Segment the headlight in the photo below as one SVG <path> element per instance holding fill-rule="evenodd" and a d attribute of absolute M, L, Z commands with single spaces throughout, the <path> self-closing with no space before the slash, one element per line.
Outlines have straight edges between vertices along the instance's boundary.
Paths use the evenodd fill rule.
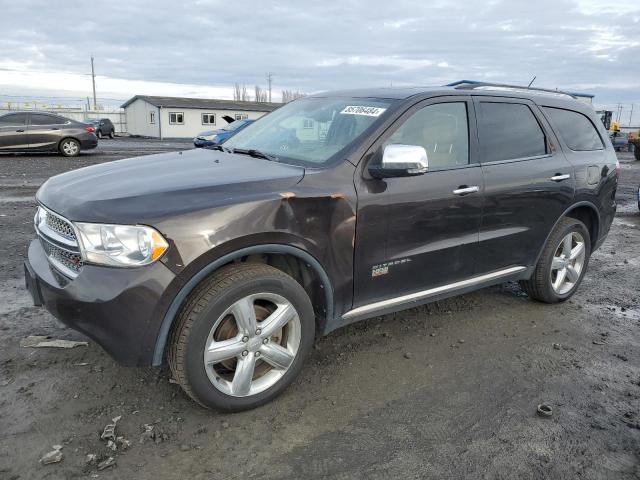
<path fill-rule="evenodd" d="M 205 139 L 209 141 L 216 141 L 217 137 L 217 135 L 212 135 L 210 136 L 206 136 Z"/>
<path fill-rule="evenodd" d="M 155 229 L 145 226 L 135 226 L 100 224 L 81 223 L 75 223 L 80 235 L 80 242 L 81 252 L 85 260 L 92 263 L 114 266 L 140 266 L 152 263 L 161 257 L 168 247 L 168 243 Z"/>

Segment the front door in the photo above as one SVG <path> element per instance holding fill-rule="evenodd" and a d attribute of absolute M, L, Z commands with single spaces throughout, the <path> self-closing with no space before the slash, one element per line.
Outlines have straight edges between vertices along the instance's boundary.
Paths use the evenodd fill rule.
<path fill-rule="evenodd" d="M 557 140 L 544 117 L 532 101 L 481 96 L 474 97 L 477 115 L 482 168 L 485 182 L 485 199 L 479 245 L 478 268 L 479 274 L 513 266 L 532 266 L 549 233 L 556 221 L 571 203 L 574 193 L 574 170 L 558 146 Z"/>
<path fill-rule="evenodd" d="M 27 113 L 15 113 L 13 114 L 8 114 L 0 117 L 0 150 L 25 150 L 28 148 L 27 129 Z"/>
<path fill-rule="evenodd" d="M 417 104 L 404 114 L 386 134 L 374 144 L 365 157 L 364 162 L 376 161 L 386 145 L 395 144 L 424 146 L 428 156 L 428 172 L 422 175 L 410 177 L 375 179 L 368 175 L 366 162 L 355 183 L 358 193 L 358 210 L 356 230 L 354 308 L 374 302 L 417 292 L 468 278 L 474 274 L 474 258 L 481 218 L 483 186 L 482 170 L 476 160 L 477 146 L 473 105 L 469 97 L 458 96 L 433 99 Z"/>

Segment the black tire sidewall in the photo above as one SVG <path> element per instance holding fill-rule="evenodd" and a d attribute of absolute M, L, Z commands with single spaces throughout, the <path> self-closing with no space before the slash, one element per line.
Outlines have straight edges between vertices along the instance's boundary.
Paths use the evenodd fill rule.
<path fill-rule="evenodd" d="M 581 222 L 574 219 L 571 223 L 556 231 L 550 240 L 551 244 L 551 248 L 546 251 L 546 258 L 543 259 L 544 265 L 544 275 L 547 280 L 545 283 L 549 295 L 557 302 L 563 302 L 572 296 L 579 287 L 586 273 L 588 266 L 591 252 L 590 235 L 585 225 Z M 574 231 L 581 234 L 584 240 L 585 246 L 585 257 L 584 264 L 577 282 L 570 291 L 564 294 L 558 294 L 553 288 L 551 281 L 551 265 L 554 254 L 560 242 L 565 236 Z"/>
<path fill-rule="evenodd" d="M 293 381 L 300 371 L 307 355 L 312 348 L 315 332 L 314 312 L 308 296 L 301 286 L 292 279 L 288 280 L 278 275 L 265 275 L 231 287 L 211 301 L 198 315 L 190 330 L 186 345 L 186 350 L 184 362 L 186 379 L 191 388 L 193 394 L 202 405 L 228 411 L 237 411 L 255 407 L 267 402 L 279 394 Z M 274 293 L 283 296 L 294 306 L 300 318 L 301 326 L 301 337 L 299 349 L 293 364 L 276 384 L 261 393 L 247 397 L 236 397 L 225 394 L 214 387 L 206 373 L 203 361 L 203 354 L 209 332 L 214 323 L 231 304 L 245 296 L 259 292 Z"/>
<path fill-rule="evenodd" d="M 102 134 L 101 130 L 99 130 L 96 133 L 96 137 L 97 135 L 98 139 L 102 139 Z"/>

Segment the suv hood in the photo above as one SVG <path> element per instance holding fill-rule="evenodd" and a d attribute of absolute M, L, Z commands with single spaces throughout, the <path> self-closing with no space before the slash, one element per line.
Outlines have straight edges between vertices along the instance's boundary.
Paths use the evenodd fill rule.
<path fill-rule="evenodd" d="M 299 182 L 304 175 L 304 168 L 281 164 L 262 159 L 210 150 L 195 149 L 185 151 L 138 157 L 110 162 L 79 169 L 53 177 L 43 184 L 36 194 L 37 200 L 48 208 L 73 221 L 134 224 L 145 223 L 176 213 L 191 212 L 215 206 L 253 201 L 283 190 Z"/>

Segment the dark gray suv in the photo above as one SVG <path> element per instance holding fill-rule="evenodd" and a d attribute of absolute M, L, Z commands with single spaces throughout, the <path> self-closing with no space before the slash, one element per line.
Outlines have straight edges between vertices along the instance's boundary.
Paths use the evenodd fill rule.
<path fill-rule="evenodd" d="M 95 148 L 98 143 L 94 127 L 80 122 L 52 114 L 39 112 L 13 112 L 0 116 L 0 152 L 49 151 L 56 151 L 64 156 L 71 157 L 79 155 L 80 151 Z"/>
<path fill-rule="evenodd" d="M 300 371 L 316 337 L 351 323 L 507 281 L 519 281 L 530 298 L 547 303 L 563 302 L 574 294 L 586 273 L 591 253 L 603 243 L 614 217 L 618 170 L 616 154 L 594 110 L 567 94 L 501 86 L 477 85 L 472 87 L 379 89 L 322 93 L 291 102 L 260 119 L 216 147 L 155 155 L 92 166 L 50 178 L 37 192 L 36 233 L 25 264 L 26 283 L 35 300 L 67 324 L 93 338 L 122 364 L 159 365 L 166 361 L 183 389 L 201 405 L 227 410 L 249 409 L 272 399 L 287 387 Z"/>

